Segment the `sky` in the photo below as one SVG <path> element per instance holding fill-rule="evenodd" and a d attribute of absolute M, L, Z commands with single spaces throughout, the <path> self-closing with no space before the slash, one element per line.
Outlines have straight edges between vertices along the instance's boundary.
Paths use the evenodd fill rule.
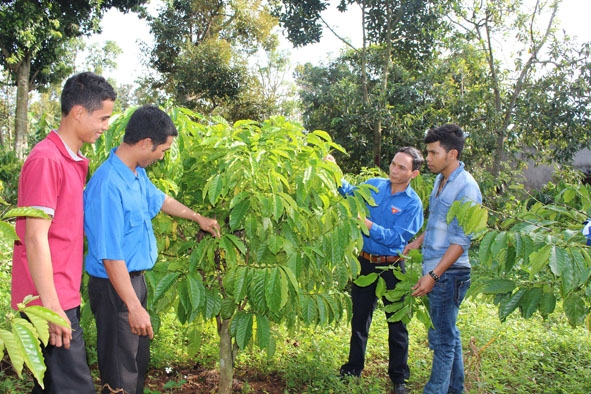
<path fill-rule="evenodd" d="M 115 60 L 118 65 L 117 71 L 105 72 L 105 76 L 114 78 L 118 83 L 132 84 L 136 78 L 146 72 L 139 60 L 142 56 L 138 41 L 151 42 L 149 27 L 132 13 L 123 14 L 115 10 L 110 10 L 105 15 L 101 24 L 103 32 L 99 35 L 95 35 L 89 38 L 88 44 L 95 43 L 101 45 L 108 40 L 115 41 L 124 52 Z M 294 49 L 285 38 L 280 49 L 290 51 L 292 65 L 308 63 L 321 64 L 337 57 L 344 44 L 325 28 L 321 42 L 301 48 Z M 591 0 L 563 0 L 559 13 L 559 18 L 562 22 L 562 27 L 569 35 L 578 37 L 579 41 L 591 41 L 591 30 L 589 26 L 589 15 L 591 15 Z M 349 12 L 345 14 L 336 11 L 336 6 L 323 12 L 323 16 L 339 35 L 359 42 L 352 41 L 355 46 L 360 46 L 360 22 L 358 12 Z"/>

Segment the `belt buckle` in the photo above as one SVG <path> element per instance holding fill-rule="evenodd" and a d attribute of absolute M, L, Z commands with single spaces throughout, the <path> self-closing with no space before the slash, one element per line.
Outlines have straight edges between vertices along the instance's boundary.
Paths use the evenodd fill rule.
<path fill-rule="evenodd" d="M 381 258 L 381 256 L 377 255 L 369 254 L 369 261 L 374 263 L 378 263 L 378 264 L 382 263 Z M 375 261 L 374 259 L 375 257 Z"/>

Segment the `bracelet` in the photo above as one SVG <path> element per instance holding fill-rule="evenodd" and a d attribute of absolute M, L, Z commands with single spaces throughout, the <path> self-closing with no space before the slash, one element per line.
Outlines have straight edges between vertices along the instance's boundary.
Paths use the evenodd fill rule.
<path fill-rule="evenodd" d="M 440 278 L 433 270 L 429 271 L 428 273 L 436 283 Z"/>

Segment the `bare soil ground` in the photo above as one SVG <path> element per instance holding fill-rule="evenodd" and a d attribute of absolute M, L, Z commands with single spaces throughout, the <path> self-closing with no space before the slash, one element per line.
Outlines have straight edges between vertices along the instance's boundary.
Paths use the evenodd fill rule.
<path fill-rule="evenodd" d="M 146 388 L 163 393 L 170 391 L 174 393 L 188 394 L 191 393 L 216 393 L 219 380 L 218 370 L 206 369 L 198 365 L 193 366 L 180 366 L 172 368 L 172 371 L 156 370 L 149 370 L 146 382 Z M 283 394 L 285 388 L 285 384 L 278 376 L 268 375 L 261 375 L 255 371 L 235 371 L 233 383 L 233 392 L 242 394 L 245 384 L 251 393 Z M 174 387 L 171 391 L 170 385 Z"/>

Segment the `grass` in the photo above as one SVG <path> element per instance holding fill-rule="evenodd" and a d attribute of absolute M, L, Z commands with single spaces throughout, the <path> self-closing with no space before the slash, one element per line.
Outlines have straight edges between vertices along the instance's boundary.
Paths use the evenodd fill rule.
<path fill-rule="evenodd" d="M 559 311 L 545 321 L 538 317 L 527 320 L 512 315 L 504 324 L 499 321 L 494 306 L 475 300 L 466 300 L 462 306 L 458 322 L 463 337 L 467 393 L 474 394 L 542 394 L 589 394 L 591 390 L 591 334 L 583 328 L 571 328 Z M 383 313 L 379 309 L 374 316 L 367 352 L 367 364 L 361 379 L 343 381 L 338 378 L 339 366 L 345 362 L 348 354 L 349 326 L 346 322 L 327 327 L 305 327 L 289 332 L 283 327 L 276 327 L 275 354 L 270 359 L 265 351 L 253 346 L 239 353 L 236 359 L 235 375 L 245 381 L 243 392 L 265 392 L 253 389 L 254 383 L 247 380 L 267 376 L 283 383 L 283 393 L 326 393 L 379 394 L 391 392 L 391 384 L 387 375 L 387 327 Z M 172 315 L 161 316 L 162 324 L 152 345 L 151 365 L 155 370 L 178 369 L 184 365 L 198 365 L 212 369 L 217 368 L 219 347 L 215 324 L 211 322 L 202 325 L 201 343 L 196 354 L 190 358 L 187 348 L 189 341 L 187 327 L 181 326 Z M 426 330 L 421 323 L 414 321 L 409 324 L 410 342 L 409 362 L 411 371 L 409 385 L 415 393 L 421 392 L 429 375 L 432 355 L 428 347 Z M 24 380 L 18 379 L 5 361 L 0 366 L 0 393 L 30 393 L 31 379 L 28 374 Z M 0 263 L 0 312 L 9 309 L 10 265 Z M 96 362 L 94 328 L 91 324 L 85 330 L 91 364 Z M 180 392 L 177 383 L 184 377 L 172 375 L 166 393 Z"/>
<path fill-rule="evenodd" d="M 545 321 L 537 317 L 527 320 L 515 316 L 502 323 L 498 320 L 495 306 L 468 299 L 462 306 L 458 322 L 463 337 L 467 393 L 481 394 L 486 393 L 528 394 L 541 393 L 587 394 L 591 392 L 591 334 L 582 328 L 571 328 L 559 312 Z M 280 376 L 285 383 L 285 393 L 357 393 L 370 394 L 387 393 L 392 388 L 387 373 L 388 358 L 387 349 L 387 327 L 383 313 L 376 311 L 367 350 L 367 364 L 361 379 L 353 379 L 343 382 L 337 376 L 340 365 L 345 362 L 348 354 L 349 327 L 347 323 L 326 327 L 303 327 L 291 333 L 281 327 L 277 328 L 281 340 L 277 342 L 275 355 L 269 359 L 266 352 L 255 347 L 241 351 L 236 360 L 236 375 L 249 376 L 253 374 Z M 426 329 L 418 322 L 414 321 L 409 325 L 410 339 L 409 363 L 411 370 L 409 385 L 414 392 L 420 392 L 429 375 L 432 355 L 428 347 Z M 171 338 L 183 331 L 174 327 L 174 320 L 162 325 L 168 327 L 164 333 L 165 340 L 155 340 L 152 353 L 169 355 L 155 362 L 154 367 L 165 368 L 171 357 L 176 360 L 186 355 Z M 204 331 L 202 349 L 194 360 L 205 360 L 213 369 L 217 354 L 217 335 L 212 324 Z"/>

